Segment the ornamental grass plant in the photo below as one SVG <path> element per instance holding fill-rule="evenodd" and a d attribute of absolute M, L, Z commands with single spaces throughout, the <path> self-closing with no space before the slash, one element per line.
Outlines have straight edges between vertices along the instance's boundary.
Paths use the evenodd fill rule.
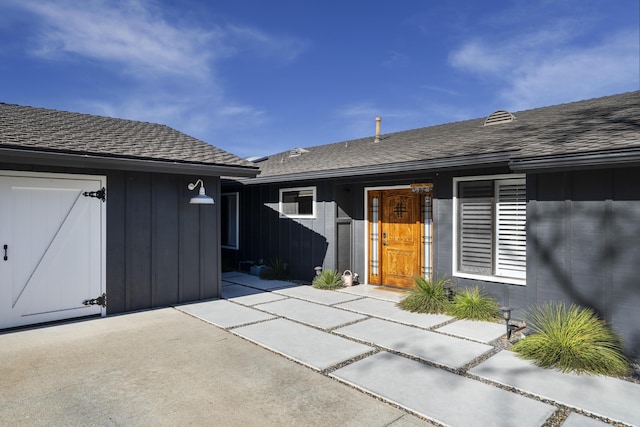
<path fill-rule="evenodd" d="M 466 319 L 484 321 L 494 321 L 499 319 L 501 314 L 498 302 L 493 298 L 485 293 L 478 286 L 465 289 L 455 295 L 453 303 L 447 313 L 461 319 Z"/>
<path fill-rule="evenodd" d="M 531 308 L 527 316 L 527 323 L 534 333 L 513 345 L 512 350 L 522 358 L 532 360 L 539 366 L 559 369 L 563 372 L 588 373 L 599 375 L 622 375 L 628 372 L 630 365 L 624 354 L 621 338 L 602 320 L 598 318 L 593 309 L 571 305 L 568 309 L 564 303 L 549 303 L 540 307 Z"/>
<path fill-rule="evenodd" d="M 342 278 L 340 273 L 334 270 L 330 269 L 324 270 L 318 275 L 313 279 L 312 286 L 319 289 L 335 289 L 342 288 L 343 286 Z"/>
<path fill-rule="evenodd" d="M 431 279 L 426 279 L 417 275 L 414 279 L 414 286 L 407 297 L 406 297 L 398 303 L 399 307 L 407 311 L 425 313 L 443 313 L 447 312 L 451 304 L 448 298 L 444 287 L 451 285 L 451 280 L 447 278 Z"/>
<path fill-rule="evenodd" d="M 288 263 L 280 258 L 273 258 L 266 264 L 267 268 L 262 270 L 260 273 L 260 277 L 266 280 L 287 280 L 289 275 L 288 274 Z"/>

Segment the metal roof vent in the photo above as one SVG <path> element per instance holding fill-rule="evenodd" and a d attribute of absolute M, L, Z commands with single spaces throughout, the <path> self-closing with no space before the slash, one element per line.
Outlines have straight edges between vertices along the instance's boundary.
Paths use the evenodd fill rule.
<path fill-rule="evenodd" d="M 249 156 L 251 157 L 247 157 L 245 160 L 249 161 L 253 163 L 258 163 L 264 161 L 268 159 L 268 156 Z"/>
<path fill-rule="evenodd" d="M 487 126 L 507 123 L 512 122 L 517 118 L 514 115 L 507 111 L 503 110 L 498 110 L 490 115 L 485 119 L 484 126 Z"/>
<path fill-rule="evenodd" d="M 296 157 L 308 152 L 310 151 L 298 147 L 293 149 L 292 149 L 289 154 L 289 157 Z"/>

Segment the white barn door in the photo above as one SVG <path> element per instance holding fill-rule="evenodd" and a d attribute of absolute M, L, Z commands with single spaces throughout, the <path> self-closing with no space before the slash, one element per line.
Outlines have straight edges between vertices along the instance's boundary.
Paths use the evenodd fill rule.
<path fill-rule="evenodd" d="M 106 185 L 106 177 L 26 173 L 0 171 L 0 328 L 19 326 L 96 314 L 105 314 L 105 309 L 99 305 L 83 305 L 84 300 L 98 298 L 105 290 L 105 252 L 106 234 L 105 201 L 83 194 L 99 190 Z"/>

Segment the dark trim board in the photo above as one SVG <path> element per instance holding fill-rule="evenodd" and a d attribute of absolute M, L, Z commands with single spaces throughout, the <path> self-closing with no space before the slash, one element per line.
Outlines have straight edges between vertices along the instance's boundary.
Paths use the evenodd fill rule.
<path fill-rule="evenodd" d="M 220 176 L 224 175 L 240 177 L 252 177 L 256 175 L 257 168 L 238 166 L 229 166 L 216 164 L 167 161 L 137 158 L 110 157 L 86 154 L 31 150 L 13 148 L 0 147 L 0 156 L 4 161 L 17 164 L 49 166 L 54 165 L 59 167 L 119 170 L 125 170 L 154 173 L 166 173 L 188 175 L 194 174 L 210 176 Z"/>

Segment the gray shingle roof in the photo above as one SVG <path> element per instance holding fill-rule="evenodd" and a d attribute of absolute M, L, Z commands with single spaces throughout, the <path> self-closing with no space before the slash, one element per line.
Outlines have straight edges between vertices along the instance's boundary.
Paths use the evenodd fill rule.
<path fill-rule="evenodd" d="M 246 167 L 256 167 L 253 164 L 225 151 L 164 125 L 48 109 L 0 103 L 0 148 L 15 148 L 27 150 L 76 154 L 87 154 L 114 158 L 143 159 L 159 161 Z"/>
<path fill-rule="evenodd" d="M 635 148 L 640 148 L 640 91 L 513 113 L 517 119 L 513 122 L 483 127 L 484 118 L 427 127 L 382 135 L 380 143 L 374 143 L 374 136 L 307 148 L 308 152 L 296 157 L 290 157 L 288 152 L 271 155 L 267 160 L 257 163 L 262 171 L 256 180 L 265 181 L 272 177 L 328 171 L 335 171 L 335 177 L 352 168 L 374 167 L 384 164 L 397 164 L 455 158 L 476 157 L 504 152 L 510 160 Z"/>

